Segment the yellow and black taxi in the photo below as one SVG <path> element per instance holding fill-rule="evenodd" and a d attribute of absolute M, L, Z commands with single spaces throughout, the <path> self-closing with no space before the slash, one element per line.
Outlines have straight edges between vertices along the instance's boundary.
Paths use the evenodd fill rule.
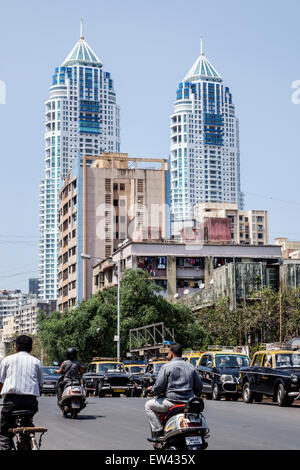
<path fill-rule="evenodd" d="M 145 373 L 146 368 L 146 364 L 143 362 L 135 362 L 133 363 L 124 363 L 126 372 L 131 376 L 132 376 L 134 383 L 135 388 L 134 386 L 133 396 L 139 397 L 142 393 L 143 376 Z"/>
<path fill-rule="evenodd" d="M 233 350 L 220 349 L 218 350 L 210 350 L 203 353 L 196 367 L 203 383 L 203 389 L 202 394 L 206 395 L 206 398 L 215 400 L 219 400 L 223 397 L 236 401 L 241 394 L 241 388 L 239 384 L 239 375 L 241 367 L 246 367 L 250 365 L 250 360 L 247 354 L 237 352 Z"/>
<path fill-rule="evenodd" d="M 250 366 L 242 369 L 240 372 L 240 382 L 242 389 L 242 395 L 244 402 L 251 403 L 254 401 L 261 402 L 263 396 L 272 397 L 273 402 L 277 402 L 279 406 L 291 406 L 294 400 L 300 399 L 300 351 L 274 349 L 272 350 L 263 350 L 255 353 Z"/>
<path fill-rule="evenodd" d="M 159 372 L 162 366 L 168 362 L 167 358 L 152 358 L 147 364 L 144 376 L 142 378 L 142 391 L 141 396 L 146 398 L 148 394 L 147 389 L 147 388 L 154 385 Z"/>
<path fill-rule="evenodd" d="M 193 351 L 189 352 L 185 352 L 182 357 L 184 357 L 182 358 L 196 367 L 197 364 L 199 360 L 204 352 L 205 351 L 195 352 L 196 351 Z"/>
<path fill-rule="evenodd" d="M 126 371 L 123 363 L 114 358 L 107 358 L 95 357 L 89 365 L 87 372 L 83 376 L 83 385 L 86 391 L 87 395 L 92 394 L 92 393 L 100 397 L 110 394 L 113 396 L 119 396 L 124 393 L 127 396 L 133 396 L 135 387 L 132 376 Z"/>

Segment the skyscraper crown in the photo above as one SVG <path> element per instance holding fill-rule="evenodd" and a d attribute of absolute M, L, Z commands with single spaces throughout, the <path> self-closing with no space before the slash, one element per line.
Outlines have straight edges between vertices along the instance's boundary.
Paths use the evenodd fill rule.
<path fill-rule="evenodd" d="M 216 70 L 204 54 L 202 48 L 202 41 L 201 39 L 200 55 L 191 68 L 184 78 L 185 82 L 187 80 L 192 81 L 202 79 L 207 79 L 215 81 L 222 81 L 222 77 Z"/>
<path fill-rule="evenodd" d="M 80 35 L 80 39 L 76 44 L 63 63 L 62 66 L 66 66 L 73 65 L 77 63 L 85 65 L 97 65 L 101 67 L 103 65 L 102 63 L 93 50 L 85 40 L 83 36 L 82 27 L 82 22 L 81 20 Z"/>

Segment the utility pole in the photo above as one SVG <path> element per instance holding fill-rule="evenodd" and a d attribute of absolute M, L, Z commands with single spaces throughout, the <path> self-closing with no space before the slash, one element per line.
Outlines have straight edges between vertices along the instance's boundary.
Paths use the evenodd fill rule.
<path fill-rule="evenodd" d="M 118 286 L 117 295 L 117 356 L 119 362 L 120 360 L 120 260 L 118 260 L 117 265 Z"/>

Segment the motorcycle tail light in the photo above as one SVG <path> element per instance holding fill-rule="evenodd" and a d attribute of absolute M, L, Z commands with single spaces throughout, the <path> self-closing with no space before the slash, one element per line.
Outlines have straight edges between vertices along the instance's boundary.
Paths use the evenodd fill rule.
<path fill-rule="evenodd" d="M 200 418 L 200 420 L 196 422 L 192 422 L 188 421 L 187 423 L 187 427 L 191 428 L 194 427 L 201 427 L 202 425 L 202 421 Z"/>

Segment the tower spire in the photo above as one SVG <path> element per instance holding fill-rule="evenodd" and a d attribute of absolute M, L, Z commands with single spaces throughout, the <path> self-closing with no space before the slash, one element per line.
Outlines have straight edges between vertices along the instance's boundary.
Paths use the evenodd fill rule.
<path fill-rule="evenodd" d="M 84 39 L 83 34 L 83 21 L 81 18 L 80 23 L 80 39 Z"/>
<path fill-rule="evenodd" d="M 203 55 L 203 38 L 201 35 L 200 40 L 200 55 Z"/>

